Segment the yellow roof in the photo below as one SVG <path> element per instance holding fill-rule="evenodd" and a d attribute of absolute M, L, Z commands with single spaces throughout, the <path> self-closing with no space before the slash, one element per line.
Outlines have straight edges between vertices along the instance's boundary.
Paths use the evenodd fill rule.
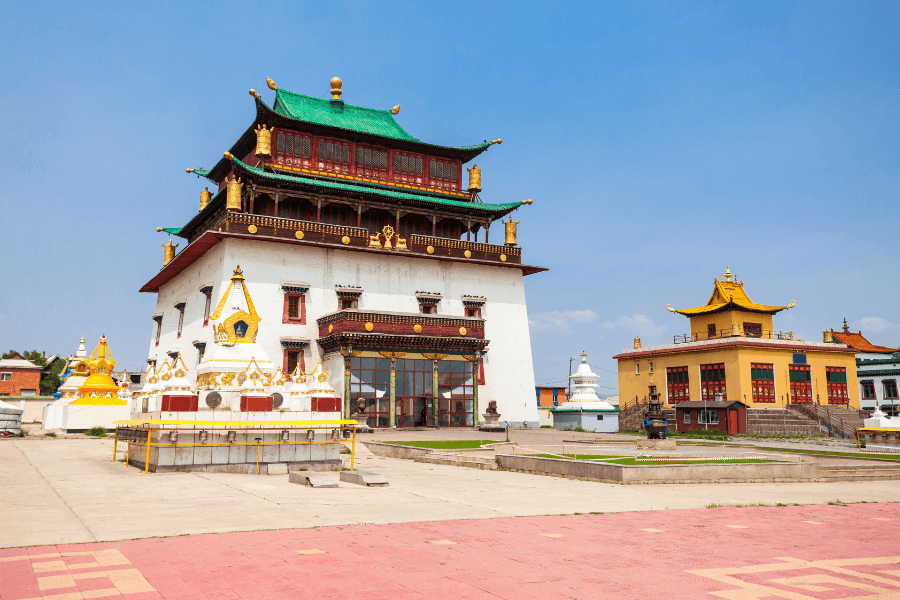
<path fill-rule="evenodd" d="M 789 305 L 778 306 L 758 304 L 753 302 L 744 290 L 743 282 L 735 279 L 727 266 L 723 282 L 714 277 L 714 289 L 706 305 L 685 309 L 675 309 L 667 305 L 669 311 L 688 316 L 694 316 L 712 313 L 724 310 L 743 310 L 754 312 L 773 314 L 783 310 L 791 308 L 796 304 L 792 301 Z"/>

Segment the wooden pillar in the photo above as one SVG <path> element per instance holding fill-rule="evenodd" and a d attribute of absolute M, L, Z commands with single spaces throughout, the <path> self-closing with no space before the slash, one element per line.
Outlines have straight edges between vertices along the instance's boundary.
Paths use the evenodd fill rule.
<path fill-rule="evenodd" d="M 317 223 L 321 223 L 321 215 L 322 201 L 318 199 L 317 204 L 317 208 L 316 221 Z"/>
<path fill-rule="evenodd" d="M 481 352 L 476 352 L 475 359 L 472 363 L 473 371 L 473 427 L 477 430 L 479 426 L 479 403 L 478 399 L 479 389 L 478 383 L 480 371 Z"/>
<path fill-rule="evenodd" d="M 469 221 L 467 221 L 467 241 L 471 241 L 471 222 Z"/>
<path fill-rule="evenodd" d="M 390 427 L 395 429 L 396 425 L 396 359 L 391 357 L 390 362 L 390 400 L 389 413 Z"/>
<path fill-rule="evenodd" d="M 489 228 L 490 224 L 489 223 L 485 225 L 485 244 L 489 244 Z"/>
<path fill-rule="evenodd" d="M 397 211 L 396 215 L 396 219 L 395 232 L 398 237 L 400 234 L 400 211 Z"/>
<path fill-rule="evenodd" d="M 351 413 L 350 399 L 351 376 L 351 367 L 352 347 L 348 348 L 344 357 L 344 366 L 345 370 L 344 377 L 344 418 L 349 420 Z"/>
<path fill-rule="evenodd" d="M 436 225 L 437 219 L 436 215 L 432 215 L 432 231 L 431 235 L 432 237 L 436 237 Z"/>
<path fill-rule="evenodd" d="M 439 426 L 439 392 L 438 394 L 439 387 L 438 380 L 439 382 L 438 371 L 438 360 L 432 360 L 433 366 L 433 409 L 434 419 L 433 426 Z"/>
<path fill-rule="evenodd" d="M 281 217 L 281 215 L 279 212 L 279 194 L 276 193 L 274 199 L 275 204 L 274 217 Z"/>
<path fill-rule="evenodd" d="M 251 192 L 250 196 L 249 197 L 249 213 L 251 214 L 255 214 L 254 209 L 255 195 Z"/>
<path fill-rule="evenodd" d="M 361 220 L 362 208 L 361 204 L 359 204 L 357 210 L 357 227 L 361 229 Z"/>

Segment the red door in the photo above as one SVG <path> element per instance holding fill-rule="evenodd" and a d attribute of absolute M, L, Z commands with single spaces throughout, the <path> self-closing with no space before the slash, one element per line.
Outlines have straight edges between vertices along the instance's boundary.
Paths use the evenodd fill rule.
<path fill-rule="evenodd" d="M 732 409 L 728 411 L 728 434 L 738 434 L 738 411 Z"/>

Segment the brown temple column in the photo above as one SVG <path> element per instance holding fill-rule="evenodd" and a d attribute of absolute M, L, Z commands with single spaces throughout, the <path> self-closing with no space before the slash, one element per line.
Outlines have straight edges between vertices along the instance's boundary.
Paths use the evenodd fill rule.
<path fill-rule="evenodd" d="M 469 221 L 467 221 L 467 241 L 471 241 L 471 222 Z"/>
<path fill-rule="evenodd" d="M 318 199 L 317 204 L 317 208 L 316 221 L 317 223 L 321 223 L 321 215 L 322 201 Z"/>
<path fill-rule="evenodd" d="M 489 244 L 489 226 L 490 224 L 489 223 L 485 225 L 485 244 Z"/>
<path fill-rule="evenodd" d="M 274 215 L 275 217 L 279 217 L 281 216 L 279 212 L 279 196 L 276 192 L 274 200 L 275 204 Z"/>
<path fill-rule="evenodd" d="M 400 211 L 397 211 L 396 216 L 396 222 L 395 231 L 396 235 L 400 236 Z"/>
<path fill-rule="evenodd" d="M 361 229 L 361 220 L 362 208 L 361 204 L 359 204 L 357 210 L 357 227 Z"/>
<path fill-rule="evenodd" d="M 432 237 L 436 237 L 436 223 L 437 219 L 436 215 L 432 215 Z"/>
<path fill-rule="evenodd" d="M 250 214 L 255 214 L 254 211 L 254 206 L 255 196 L 252 192 L 249 197 L 249 210 Z"/>

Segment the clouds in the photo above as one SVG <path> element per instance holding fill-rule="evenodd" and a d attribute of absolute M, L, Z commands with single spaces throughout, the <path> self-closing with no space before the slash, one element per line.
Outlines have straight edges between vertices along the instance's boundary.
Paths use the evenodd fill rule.
<path fill-rule="evenodd" d="M 861 330 L 864 332 L 870 331 L 885 332 L 900 332 L 900 323 L 891 321 L 878 317 L 863 317 L 860 322 Z"/>
<path fill-rule="evenodd" d="M 560 330 L 569 331 L 571 323 L 589 323 L 597 320 L 597 314 L 588 308 L 584 310 L 570 311 L 556 311 L 540 313 L 534 313 L 529 316 L 529 326 L 534 330 Z"/>
<path fill-rule="evenodd" d="M 668 327 L 660 325 L 656 325 L 650 317 L 640 314 L 636 314 L 632 316 L 622 316 L 613 321 L 605 321 L 602 328 L 609 330 L 618 329 L 624 329 L 631 333 L 646 334 L 650 334 L 659 333 L 668 329 Z"/>

